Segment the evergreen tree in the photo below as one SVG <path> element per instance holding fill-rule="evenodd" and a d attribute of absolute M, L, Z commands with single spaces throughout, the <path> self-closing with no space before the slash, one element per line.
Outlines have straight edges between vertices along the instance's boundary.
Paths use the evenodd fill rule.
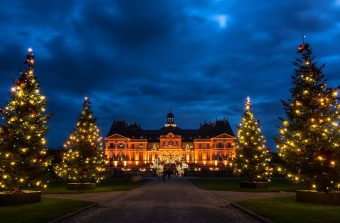
<path fill-rule="evenodd" d="M 287 118 L 281 118 L 282 125 L 279 130 L 279 137 L 277 141 L 280 155 L 284 162 L 286 175 L 293 181 L 309 183 L 315 189 L 322 191 L 327 191 L 335 189 L 340 182 L 340 154 L 339 141 L 340 137 L 339 126 L 339 107 L 338 88 L 333 88 L 327 87 L 327 82 L 322 69 L 324 65 L 318 66 L 309 44 L 303 42 L 298 49 L 298 57 L 294 63 L 295 67 L 295 71 L 292 75 L 293 86 L 291 89 L 291 99 L 282 102 Z"/>
<path fill-rule="evenodd" d="M 271 168 L 269 165 L 270 158 L 270 154 L 265 145 L 265 138 L 261 130 L 259 121 L 255 119 L 253 112 L 251 110 L 251 106 L 250 99 L 248 96 L 245 106 L 245 110 L 242 117 L 241 123 L 238 127 L 236 146 L 235 173 L 241 176 L 245 177 L 251 182 L 262 182 L 270 180 L 271 172 Z"/>
<path fill-rule="evenodd" d="M 34 70 L 34 55 L 30 48 L 26 58 L 27 70 L 21 73 L 20 77 L 15 83 L 11 90 L 10 94 L 11 100 L 1 112 L 4 117 L 5 125 L 1 127 L 2 137 L 0 149 L 0 186 L 12 192 L 18 192 L 21 188 L 30 186 L 47 187 L 47 183 L 45 175 L 50 163 L 46 154 L 47 152 L 45 134 L 46 136 L 48 128 L 45 124 L 51 115 L 45 113 L 45 108 L 47 102 L 45 96 L 40 93 L 39 86 Z"/>
<path fill-rule="evenodd" d="M 83 104 L 83 108 L 81 112 L 76 126 L 65 145 L 64 146 L 66 150 L 63 154 L 63 159 L 61 164 L 56 166 L 56 173 L 61 177 L 70 182 L 76 182 L 80 183 L 89 182 L 100 182 L 103 178 L 103 172 L 105 169 L 105 165 L 102 146 L 102 139 L 99 135 L 99 129 L 96 125 L 96 118 L 93 117 L 93 113 L 90 106 L 90 100 L 86 97 Z"/>

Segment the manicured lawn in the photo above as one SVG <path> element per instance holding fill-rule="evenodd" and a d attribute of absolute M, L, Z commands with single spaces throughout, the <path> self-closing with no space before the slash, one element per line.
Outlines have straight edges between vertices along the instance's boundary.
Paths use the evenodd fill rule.
<path fill-rule="evenodd" d="M 274 198 L 255 200 L 249 200 L 238 202 L 238 204 L 254 212 L 275 222 L 282 223 L 299 223 L 303 222 L 314 223 L 323 223 L 340 222 L 340 206 L 330 206 L 320 205 L 305 203 L 300 203 L 295 201 L 295 195 L 290 197 L 286 197 Z"/>
<path fill-rule="evenodd" d="M 148 181 L 147 179 L 143 179 L 137 182 L 130 179 L 126 179 L 125 178 L 121 179 L 110 179 L 100 183 L 96 185 L 96 189 L 92 190 L 67 190 L 66 187 L 67 183 L 61 182 L 56 182 L 49 184 L 49 186 L 47 190 L 41 191 L 44 193 L 56 194 L 57 193 L 65 193 L 69 194 L 74 193 L 91 193 L 100 192 L 119 191 L 123 191 L 132 189 Z"/>
<path fill-rule="evenodd" d="M 93 204 L 93 202 L 72 200 L 46 198 L 42 198 L 42 201 L 38 203 L 21 205 L 5 207 L 0 207 L 0 223 L 26 223 L 28 222 L 33 223 L 45 223 L 53 219 L 60 217 L 77 210 Z"/>
<path fill-rule="evenodd" d="M 270 183 L 268 188 L 258 189 L 244 189 L 239 188 L 239 181 L 241 180 L 231 179 L 214 179 L 204 178 L 201 178 L 197 179 L 190 179 L 189 181 L 198 186 L 204 189 L 211 190 L 230 191 L 251 192 L 256 192 L 285 191 L 289 192 L 294 191 L 301 189 L 305 189 L 309 188 L 303 185 L 299 185 L 293 184 L 287 180 L 282 178 L 273 179 Z"/>

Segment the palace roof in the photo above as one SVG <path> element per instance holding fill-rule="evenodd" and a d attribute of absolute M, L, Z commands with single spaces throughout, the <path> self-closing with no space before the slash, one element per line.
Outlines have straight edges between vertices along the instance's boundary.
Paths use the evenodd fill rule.
<path fill-rule="evenodd" d="M 195 139 L 207 139 L 212 138 L 221 134 L 225 133 L 234 137 L 235 137 L 228 120 L 224 119 L 225 120 L 218 120 L 212 123 L 205 123 L 197 129 L 182 129 L 174 125 L 167 125 L 157 130 L 144 130 L 141 126 L 134 123 L 130 124 L 124 121 L 114 121 L 109 132 L 107 136 L 110 136 L 115 134 L 119 134 L 126 137 L 133 139 L 146 139 L 150 142 L 159 142 L 160 136 L 165 135 L 171 132 L 176 135 L 182 136 L 182 141 L 187 142 L 193 141 Z"/>

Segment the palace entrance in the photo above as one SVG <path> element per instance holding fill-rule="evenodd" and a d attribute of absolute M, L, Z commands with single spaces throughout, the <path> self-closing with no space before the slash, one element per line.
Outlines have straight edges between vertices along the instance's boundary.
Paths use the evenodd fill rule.
<path fill-rule="evenodd" d="M 171 170 L 175 175 L 175 173 L 181 176 L 184 174 L 184 169 L 188 168 L 188 166 L 185 162 L 185 160 L 183 156 L 182 156 L 180 152 L 170 153 L 172 152 L 162 152 L 158 157 L 158 158 L 154 160 L 152 165 L 150 167 L 157 170 L 156 171 L 157 175 L 161 176 L 162 175 L 164 171 Z"/>

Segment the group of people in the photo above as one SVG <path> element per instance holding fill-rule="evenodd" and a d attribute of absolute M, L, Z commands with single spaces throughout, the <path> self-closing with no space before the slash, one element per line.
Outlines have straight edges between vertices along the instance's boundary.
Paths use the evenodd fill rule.
<path fill-rule="evenodd" d="M 166 178 L 166 175 L 168 180 L 169 180 L 171 175 L 173 174 L 173 171 L 169 168 L 165 169 L 164 168 L 162 175 L 163 182 L 165 182 Z"/>

